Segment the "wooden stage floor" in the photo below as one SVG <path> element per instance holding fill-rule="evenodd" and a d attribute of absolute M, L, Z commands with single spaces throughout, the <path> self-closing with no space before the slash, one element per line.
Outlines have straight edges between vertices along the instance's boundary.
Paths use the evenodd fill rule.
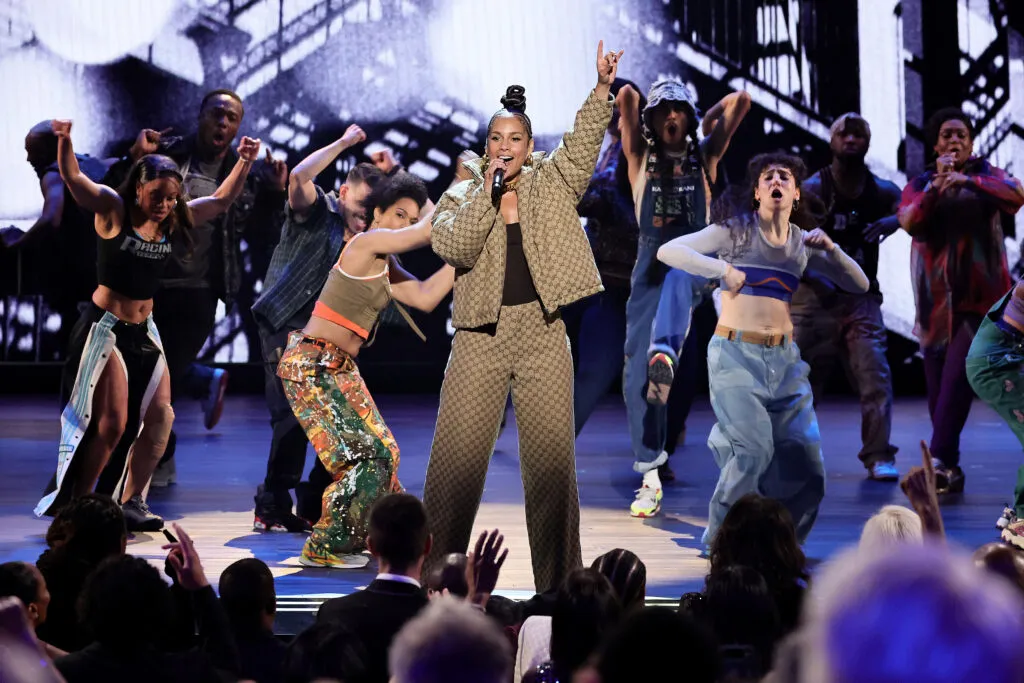
<path fill-rule="evenodd" d="M 283 610 L 306 612 L 324 596 L 348 593 L 372 579 L 374 566 L 354 571 L 301 568 L 296 562 L 303 538 L 288 534 L 259 534 L 252 531 L 253 493 L 264 474 L 270 431 L 262 396 L 229 397 L 221 423 L 212 432 L 203 429 L 197 402 L 178 407 L 178 484 L 150 493 L 151 508 L 192 533 L 212 583 L 230 562 L 253 555 L 267 562 L 276 577 Z M 632 549 L 647 563 L 649 596 L 675 600 L 685 591 L 698 589 L 708 566 L 698 556 L 700 535 L 718 471 L 704 442 L 714 419 L 706 400 L 698 402 L 691 417 L 686 445 L 671 460 L 679 480 L 666 486 L 662 515 L 650 520 L 632 519 L 627 510 L 640 479 L 633 472 L 622 400 L 610 395 L 595 413 L 577 442 L 584 562 L 616 546 Z M 33 518 L 31 511 L 55 463 L 59 408 L 54 397 L 0 397 L 0 561 L 34 561 L 42 550 L 47 520 Z M 805 551 L 812 560 L 823 561 L 845 545 L 856 541 L 864 521 L 883 504 L 905 502 L 897 485 L 867 481 L 856 455 L 860 445 L 859 407 L 841 398 L 827 402 L 819 411 L 828 477 L 826 499 Z M 1014 473 L 1021 460 L 1021 446 L 995 414 L 977 400 L 963 439 L 967 492 L 944 505 L 947 532 L 955 541 L 972 548 L 997 538 L 994 523 L 1013 492 Z M 515 425 L 510 413 L 509 426 L 499 440 L 491 465 L 476 529 L 500 527 L 506 535 L 511 551 L 501 577 L 499 593 L 524 598 L 533 592 L 517 458 Z M 378 396 L 379 404 L 402 449 L 401 480 L 410 492 L 421 494 L 437 406 L 437 396 Z M 897 466 L 903 471 L 920 461 L 918 441 L 931 433 L 923 399 L 899 399 L 894 412 L 893 441 L 900 449 Z M 130 541 L 129 552 L 162 563 L 162 534 L 138 534 Z"/>

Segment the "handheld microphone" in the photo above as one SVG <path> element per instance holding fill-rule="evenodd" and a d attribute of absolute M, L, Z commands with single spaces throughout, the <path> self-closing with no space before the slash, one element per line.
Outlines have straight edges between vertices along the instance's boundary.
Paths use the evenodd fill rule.
<path fill-rule="evenodd" d="M 503 191 L 505 169 L 495 169 L 493 176 L 491 192 L 492 202 L 497 203 L 499 202 Z"/>

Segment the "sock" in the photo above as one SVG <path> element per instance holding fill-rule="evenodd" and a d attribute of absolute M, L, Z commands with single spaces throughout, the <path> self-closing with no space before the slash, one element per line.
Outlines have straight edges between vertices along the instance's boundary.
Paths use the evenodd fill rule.
<path fill-rule="evenodd" d="M 657 468 L 653 468 L 645 473 L 643 477 L 643 485 L 656 490 L 661 489 L 662 485 L 660 479 Z"/>

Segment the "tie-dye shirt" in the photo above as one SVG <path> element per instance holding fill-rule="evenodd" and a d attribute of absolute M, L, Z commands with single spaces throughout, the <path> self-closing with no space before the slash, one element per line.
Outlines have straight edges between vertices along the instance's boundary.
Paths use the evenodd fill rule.
<path fill-rule="evenodd" d="M 984 315 L 1011 285 L 1001 225 L 1001 212 L 1015 214 L 1024 202 L 1024 193 L 1019 182 L 1002 170 L 979 158 L 970 158 L 960 172 L 970 179 L 964 185 L 941 194 L 930 186 L 937 172 L 930 170 L 914 179 L 904 189 L 900 209 L 901 223 L 912 237 L 911 268 L 917 311 L 915 332 L 923 348 L 944 347 L 950 339 L 954 316 L 961 314 Z"/>

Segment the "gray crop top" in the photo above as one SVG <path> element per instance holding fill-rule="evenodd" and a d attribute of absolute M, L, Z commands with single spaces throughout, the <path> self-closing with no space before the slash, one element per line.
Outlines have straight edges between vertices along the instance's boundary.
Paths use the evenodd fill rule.
<path fill-rule="evenodd" d="M 730 219 L 722 224 L 713 224 L 698 232 L 673 239 L 658 249 L 658 259 L 669 266 L 711 279 L 722 279 L 729 264 L 746 274 L 746 281 L 739 293 L 789 301 L 805 270 L 810 267 L 846 291 L 861 293 L 868 291 L 869 281 L 860 266 L 837 246 L 831 252 L 805 246 L 804 241 L 805 231 L 790 223 L 787 242 L 783 245 L 772 245 L 759 228 L 756 213 Z"/>

